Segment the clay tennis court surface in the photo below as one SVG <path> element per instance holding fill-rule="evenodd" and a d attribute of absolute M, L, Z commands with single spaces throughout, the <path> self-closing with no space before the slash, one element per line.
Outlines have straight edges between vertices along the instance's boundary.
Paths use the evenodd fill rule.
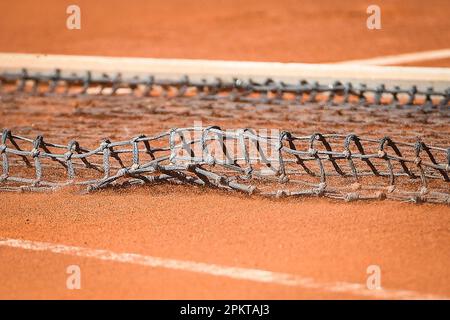
<path fill-rule="evenodd" d="M 376 2 L 382 9 L 382 29 L 377 32 L 366 29 L 366 9 L 373 1 L 348 0 L 341 4 L 331 0 L 312 1 L 285 0 L 278 2 L 270 0 L 185 1 L 181 0 L 163 1 L 134 0 L 125 2 L 120 0 L 96 1 L 81 0 L 76 2 L 82 9 L 82 29 L 74 32 L 65 28 L 67 6 L 74 3 L 69 1 L 48 0 L 37 2 L 30 0 L 17 2 L 7 1 L 0 3 L 0 52 L 46 53 L 53 54 L 93 55 L 170 58 L 326 63 L 448 48 L 450 41 L 450 23 L 447 18 L 450 5 L 447 0 L 435 0 L 429 1 L 411 0 L 405 5 L 401 0 Z M 450 59 L 438 61 L 415 62 L 414 65 L 450 66 Z"/>
<path fill-rule="evenodd" d="M 134 187 L 83 194 L 71 189 L 50 193 L 0 193 L 0 240 L 15 239 L 122 253 L 216 265 L 224 269 L 228 267 L 262 270 L 301 277 L 295 286 L 278 282 L 243 279 L 165 267 L 151 267 L 134 262 L 125 263 L 72 254 L 56 254 L 47 248 L 40 251 L 0 245 L 0 298 L 163 298 L 204 299 L 399 298 L 450 297 L 450 210 L 448 205 L 413 204 L 388 201 L 346 203 L 320 198 L 270 199 L 196 187 L 161 185 L 149 187 Z M 443 48 L 449 43 L 448 1 L 409 1 L 406 8 L 400 1 L 379 2 L 385 13 L 383 31 L 371 34 L 365 27 L 365 1 L 347 1 L 344 6 L 331 1 L 297 2 L 249 1 L 244 4 L 232 1 L 220 2 L 142 1 L 98 3 L 79 1 L 84 17 L 82 30 L 76 33 L 64 29 L 66 2 L 62 1 L 0 3 L 0 51 L 43 53 L 271 61 L 332 62 Z M 224 105 L 208 106 L 206 102 L 194 103 L 188 99 L 105 97 L 64 98 L 3 95 L 0 101 L 0 127 L 25 136 L 43 135 L 51 141 L 66 142 L 74 138 L 86 144 L 97 143 L 101 138 L 128 139 L 141 133 L 153 134 L 202 120 L 204 125 L 219 125 L 224 128 L 279 128 L 307 134 L 318 131 L 361 134 L 379 137 L 387 135 L 413 141 L 417 135 L 438 145 L 448 145 L 450 134 L 448 114 L 395 111 L 357 110 L 305 107 L 288 116 L 276 110 L 277 106 L 243 107 L 238 115 Z M 384 293 L 378 295 L 364 290 L 369 265 L 380 265 Z M 66 268 L 70 265 L 80 265 L 82 277 L 82 290 L 68 290 Z M 414 65 L 449 66 L 449 61 L 444 59 Z"/>

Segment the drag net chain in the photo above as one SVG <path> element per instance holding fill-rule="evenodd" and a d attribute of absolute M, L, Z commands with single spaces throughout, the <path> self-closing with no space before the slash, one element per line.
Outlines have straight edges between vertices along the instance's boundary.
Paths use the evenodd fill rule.
<path fill-rule="evenodd" d="M 53 190 L 68 186 L 82 186 L 89 191 L 110 187 L 133 185 L 171 183 L 203 186 L 271 197 L 283 197 L 320 196 L 349 201 L 357 200 L 386 199 L 416 202 L 426 202 L 450 204 L 450 148 L 441 148 L 427 145 L 419 139 L 416 143 L 396 142 L 388 137 L 369 139 L 352 134 L 346 135 L 316 133 L 306 136 L 297 136 L 289 132 L 262 134 L 250 129 L 223 131 L 218 126 L 203 128 L 174 128 L 167 132 L 151 137 L 141 135 L 129 140 L 114 142 L 104 138 L 96 148 L 83 148 L 76 140 L 64 145 L 47 142 L 42 135 L 32 139 L 12 134 L 8 129 L 2 132 L 0 148 L 2 171 L 0 178 L 0 191 L 40 191 Z"/>
<path fill-rule="evenodd" d="M 401 105 L 422 105 L 428 107 L 448 107 L 450 100 L 450 88 L 442 92 L 436 91 L 431 87 L 425 90 L 420 90 L 415 86 L 408 88 L 401 88 L 397 86 L 389 89 L 383 83 L 376 87 L 370 87 L 364 84 L 344 83 L 337 81 L 332 84 L 323 84 L 301 80 L 296 84 L 288 84 L 281 81 L 275 81 L 269 78 L 263 82 L 256 82 L 251 79 L 246 80 L 237 78 L 232 81 L 222 81 L 219 77 L 215 80 L 190 80 L 188 76 L 184 76 L 177 80 L 160 79 L 152 76 L 123 79 L 120 73 L 112 75 L 106 73 L 99 76 L 93 76 L 91 72 L 87 71 L 83 74 L 74 73 L 65 75 L 58 69 L 51 73 L 30 73 L 25 68 L 19 73 L 0 73 L 0 90 L 11 93 L 52 94 L 58 93 L 80 95 L 95 93 L 113 95 L 123 93 L 145 96 L 167 96 L 186 97 L 195 96 L 202 99 L 211 100 L 228 99 L 232 101 L 259 103 L 281 103 L 287 101 L 298 104 L 322 101 L 330 103 L 384 104 Z"/>

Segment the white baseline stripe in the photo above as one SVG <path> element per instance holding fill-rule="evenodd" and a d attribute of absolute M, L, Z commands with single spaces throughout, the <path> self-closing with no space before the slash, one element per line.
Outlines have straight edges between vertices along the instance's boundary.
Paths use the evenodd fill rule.
<path fill-rule="evenodd" d="M 336 81 L 359 83 L 376 86 L 383 82 L 388 88 L 398 85 L 402 87 L 417 85 L 419 89 L 425 89 L 431 85 L 436 90 L 446 90 L 450 85 L 450 68 L 430 68 L 334 64 L 315 64 L 293 63 L 234 61 L 179 59 L 166 59 L 90 56 L 29 54 L 11 53 L 0 53 L 0 72 L 17 72 L 24 68 L 31 72 L 53 73 L 56 68 L 61 69 L 62 75 L 69 75 L 73 73 L 84 74 L 87 70 L 91 71 L 92 76 L 100 76 L 106 73 L 113 76 L 119 72 L 124 80 L 139 77 L 147 77 L 151 74 L 156 77 L 179 81 L 182 76 L 187 75 L 192 80 L 208 79 L 213 80 L 218 77 L 225 81 L 230 81 L 234 78 L 251 79 L 258 81 L 264 81 L 269 77 L 275 80 L 295 84 L 303 79 L 325 83 L 332 83 Z"/>
<path fill-rule="evenodd" d="M 354 65 L 376 65 L 380 66 L 387 65 L 391 65 L 409 63 L 420 61 L 426 61 L 450 58 L 450 48 L 446 49 L 436 50 L 430 51 L 420 52 L 386 56 L 376 57 L 368 59 L 355 60 L 351 60 L 337 63 L 337 64 Z"/>
<path fill-rule="evenodd" d="M 162 258 L 130 253 L 117 253 L 112 251 L 86 248 L 80 247 L 17 239 L 4 238 L 0 238 L 0 246 L 24 249 L 27 250 L 48 252 L 88 258 L 93 258 L 101 260 L 134 264 L 157 268 L 161 268 L 191 272 L 224 277 L 234 279 L 251 281 L 255 282 L 298 287 L 308 289 L 314 289 L 329 292 L 338 292 L 360 296 L 365 296 L 370 298 L 389 299 L 449 299 L 429 294 L 421 294 L 413 291 L 401 290 L 369 290 L 363 285 L 356 283 L 341 282 L 329 283 L 322 283 L 318 282 L 313 279 L 291 274 L 273 272 L 265 270 L 234 267 L 180 260 Z"/>

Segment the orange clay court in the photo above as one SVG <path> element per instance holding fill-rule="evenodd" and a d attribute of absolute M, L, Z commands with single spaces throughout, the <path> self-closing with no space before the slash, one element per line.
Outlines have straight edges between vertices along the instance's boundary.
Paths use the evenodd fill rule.
<path fill-rule="evenodd" d="M 1 77 L 0 106 L 1 149 L 0 210 L 0 299 L 450 299 L 450 184 L 449 180 L 450 114 L 448 101 L 450 24 L 448 1 L 377 1 L 382 11 L 382 30 L 368 30 L 366 25 L 368 1 L 180 1 L 76 1 L 81 10 L 81 30 L 66 29 L 67 7 L 72 1 L 41 1 L 0 2 L 0 75 L 6 69 L 9 75 Z M 244 156 L 223 166 L 224 140 L 248 147 L 254 142 L 273 148 L 276 156 L 265 161 L 260 151 L 255 165 Z M 188 153 L 203 142 L 210 147 L 206 162 L 198 164 L 173 152 Z M 300 72 L 311 75 L 321 69 L 320 82 L 333 79 L 327 87 L 314 86 L 314 79 L 309 83 L 290 82 Z M 375 265 L 381 269 L 381 290 L 367 288 L 367 267 Z M 66 284 L 70 264 L 81 269 L 81 290 L 69 290 Z M 151 83 L 138 81 L 130 74 L 157 74 Z M 346 86 L 346 76 L 356 86 L 367 77 L 369 90 Z M 255 83 L 230 80 L 235 72 L 237 77 L 259 76 Z M 193 126 L 200 121 L 205 138 L 195 138 Z M 381 78 L 387 86 L 379 91 L 370 89 Z M 70 140 L 76 140 L 80 147 L 67 148 Z M 407 91 L 395 91 L 396 80 Z M 412 84 L 418 84 L 418 92 L 408 91 Z M 262 79 L 275 75 L 275 80 L 262 83 Z M 224 82 L 213 82 L 217 73 Z M 380 175 L 373 174 L 369 161 Z M 89 79 L 84 71 L 93 71 Z M 359 137 L 364 150 L 358 148 Z"/>

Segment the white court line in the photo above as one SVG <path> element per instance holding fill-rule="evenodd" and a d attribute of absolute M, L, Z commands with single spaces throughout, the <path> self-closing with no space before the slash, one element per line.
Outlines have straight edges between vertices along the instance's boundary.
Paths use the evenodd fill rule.
<path fill-rule="evenodd" d="M 450 68 L 437 68 L 360 65 L 334 64 L 314 64 L 267 62 L 233 61 L 182 59 L 167 59 L 116 57 L 29 54 L 11 53 L 0 53 L 0 74 L 4 72 L 21 72 L 22 68 L 26 68 L 30 72 L 34 72 L 54 74 L 55 69 L 60 69 L 63 76 L 69 76 L 73 73 L 84 75 L 88 69 L 93 77 L 101 77 L 105 74 L 113 76 L 119 73 L 124 81 L 133 79 L 137 77 L 146 78 L 150 75 L 168 80 L 180 80 L 185 74 L 191 81 L 198 81 L 204 79 L 212 81 L 218 78 L 224 81 L 233 81 L 234 78 L 249 79 L 256 81 L 266 81 L 268 77 L 274 80 L 292 84 L 296 84 L 302 79 L 330 84 L 336 81 L 358 83 L 364 83 L 370 86 L 377 86 L 383 83 L 388 89 L 395 86 L 408 87 L 415 85 L 421 90 L 425 90 L 431 86 L 438 91 L 445 91 L 450 86 Z"/>
<path fill-rule="evenodd" d="M 241 280 L 311 289 L 335 293 L 337 292 L 359 296 L 365 296 L 370 298 L 387 299 L 449 299 L 429 294 L 422 294 L 417 292 L 404 290 L 389 290 L 385 289 L 377 290 L 369 290 L 363 284 L 343 282 L 325 283 L 318 282 L 313 279 L 291 274 L 274 272 L 265 270 L 224 266 L 219 265 L 163 258 L 129 253 L 117 253 L 112 251 L 86 248 L 26 240 L 5 238 L 0 238 L 0 246 L 24 249 L 26 250 L 50 252 L 60 254 L 97 259 L 107 261 L 119 262 L 158 268 L 186 271 Z"/>
<path fill-rule="evenodd" d="M 450 48 L 446 49 L 437 50 L 421 52 L 403 54 L 395 55 L 391 55 L 358 60 L 352 60 L 336 63 L 340 65 L 342 64 L 349 65 L 374 65 L 381 66 L 401 64 L 422 61 L 426 61 L 450 58 Z"/>

